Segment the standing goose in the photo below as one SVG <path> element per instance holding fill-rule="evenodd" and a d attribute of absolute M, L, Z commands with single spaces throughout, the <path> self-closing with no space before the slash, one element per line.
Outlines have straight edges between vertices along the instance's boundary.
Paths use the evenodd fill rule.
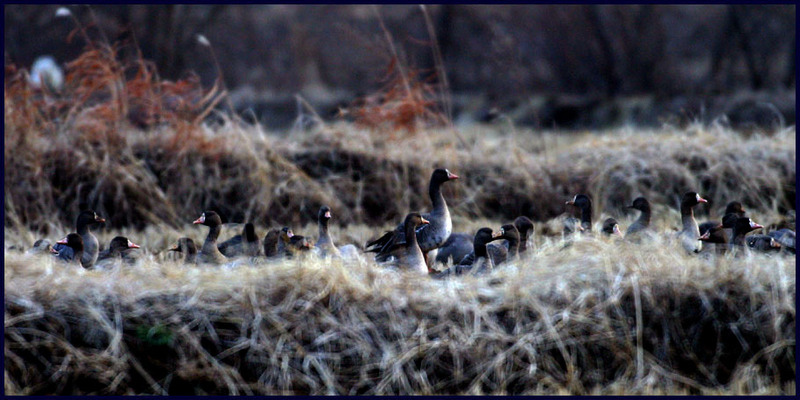
<path fill-rule="evenodd" d="M 683 196 L 680 206 L 682 229 L 679 233 L 678 236 L 684 249 L 688 252 L 698 253 L 702 248 L 702 243 L 699 239 L 701 235 L 700 234 L 698 225 L 694 217 L 693 211 L 693 207 L 701 203 L 707 203 L 707 201 L 695 192 L 686 192 Z"/>
<path fill-rule="evenodd" d="M 226 261 L 226 257 L 221 253 L 217 246 L 217 240 L 220 234 L 222 225 L 222 221 L 219 215 L 214 211 L 209 210 L 201 214 L 199 218 L 192 223 L 197 224 L 201 224 L 210 227 L 209 232 L 202 246 L 199 254 L 197 257 L 198 264 L 213 264 L 218 265 L 223 263 Z"/>
<path fill-rule="evenodd" d="M 397 259 L 397 264 L 399 268 L 418 272 L 422 274 L 428 274 L 428 269 L 426 260 L 417 240 L 417 235 L 413 233 L 421 226 L 430 224 L 429 221 L 417 212 L 412 212 L 407 215 L 403 223 L 404 230 L 404 240 L 394 240 L 390 241 L 390 247 L 384 249 L 385 254 L 393 256 Z"/>
<path fill-rule="evenodd" d="M 104 223 L 105 219 L 98 217 L 94 211 L 90 210 L 85 210 L 78 214 L 76 221 L 76 230 L 78 235 L 80 235 L 83 241 L 83 251 L 81 259 L 81 263 L 84 268 L 91 268 L 97 260 L 99 252 L 99 243 L 96 237 L 91 231 L 90 226 L 95 224 Z M 53 248 L 65 257 L 67 256 L 65 252 L 70 252 L 71 248 L 58 242 Z"/>
<path fill-rule="evenodd" d="M 108 269 L 120 264 L 124 259 L 128 264 L 132 263 L 133 259 L 124 257 L 124 252 L 130 249 L 138 249 L 141 247 L 125 237 L 117 236 L 110 241 L 109 248 L 99 254 L 97 262 L 94 268 L 97 269 Z"/>
<path fill-rule="evenodd" d="M 169 247 L 169 251 L 175 251 L 183 254 L 185 264 L 196 264 L 197 250 L 196 245 L 192 239 L 187 237 L 183 237 L 178 239 L 177 243 L 170 248 Z"/>
<path fill-rule="evenodd" d="M 469 255 L 460 263 L 431 276 L 438 279 L 456 275 L 463 275 L 468 273 L 479 274 L 492 270 L 494 266 L 487 250 L 487 244 L 495 240 L 501 239 L 501 232 L 493 233 L 491 228 L 485 227 L 478 230 L 473 239 L 473 252 Z"/>
<path fill-rule="evenodd" d="M 328 226 L 329 221 L 332 217 L 330 207 L 323 205 L 318 212 L 318 239 L 316 242 L 315 246 L 321 257 L 325 257 L 329 256 L 339 258 L 341 257 L 341 253 L 334 243 L 329 233 Z"/>
<path fill-rule="evenodd" d="M 515 219 L 514 224 L 519 234 L 519 254 L 520 256 L 527 251 L 529 234 L 532 234 L 534 227 L 533 223 L 527 216 L 521 216 Z"/>
<path fill-rule="evenodd" d="M 627 208 L 639 210 L 641 212 L 637 220 L 628 227 L 625 234 L 625 239 L 631 239 L 638 240 L 648 233 L 651 219 L 651 209 L 649 201 L 643 197 L 637 197 L 631 205 L 626 207 Z"/>
<path fill-rule="evenodd" d="M 53 253 L 57 260 L 70 264 L 79 265 L 84 252 L 84 246 L 83 239 L 78 233 L 70 233 L 64 238 L 55 243 L 63 245 L 61 250 L 57 250 L 54 248 L 50 249 L 50 252 Z"/>
<path fill-rule="evenodd" d="M 429 187 L 429 194 L 433 207 L 433 211 L 420 215 L 430 223 L 426 224 L 416 232 L 416 239 L 423 254 L 426 258 L 429 251 L 439 248 L 447 239 L 450 235 L 452 230 L 452 223 L 449 211 L 441 190 L 441 184 L 460 178 L 446 169 L 436 169 L 432 174 Z M 387 249 L 394 248 L 395 241 L 402 243 L 406 241 L 404 223 L 400 223 L 394 231 L 387 232 L 379 238 L 367 243 L 367 252 L 376 252 L 376 261 L 385 261 L 390 253 Z"/>

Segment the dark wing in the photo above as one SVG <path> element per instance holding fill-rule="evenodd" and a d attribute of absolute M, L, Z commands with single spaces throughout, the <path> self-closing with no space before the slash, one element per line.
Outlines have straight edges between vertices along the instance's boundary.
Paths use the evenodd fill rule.
<path fill-rule="evenodd" d="M 64 260 L 72 260 L 74 256 L 74 250 L 70 247 L 66 245 L 57 243 L 52 247 L 57 253 L 57 257 Z"/>
<path fill-rule="evenodd" d="M 405 244 L 404 223 L 400 223 L 394 231 L 388 231 L 382 236 L 374 240 L 367 243 L 366 246 L 365 252 L 385 253 L 386 252 L 397 245 Z"/>
<path fill-rule="evenodd" d="M 468 254 L 461 259 L 458 265 L 464 266 L 467 265 L 471 265 L 473 264 L 475 259 L 475 255 L 474 251 Z"/>
<path fill-rule="evenodd" d="M 454 264 L 458 264 L 461 259 L 472 251 L 473 247 L 471 235 L 459 232 L 451 234 L 442 246 L 438 250 L 436 258 L 436 262 L 445 264 L 449 258 L 452 258 Z"/>
<path fill-rule="evenodd" d="M 239 234 L 221 243 L 217 246 L 220 252 L 227 257 L 232 257 L 238 255 L 242 253 L 242 246 L 243 238 L 241 234 Z"/>
<path fill-rule="evenodd" d="M 508 259 L 508 249 L 502 245 L 497 244 L 493 243 L 487 246 L 487 248 L 489 255 L 492 259 L 494 265 L 498 265 L 504 262 Z"/>

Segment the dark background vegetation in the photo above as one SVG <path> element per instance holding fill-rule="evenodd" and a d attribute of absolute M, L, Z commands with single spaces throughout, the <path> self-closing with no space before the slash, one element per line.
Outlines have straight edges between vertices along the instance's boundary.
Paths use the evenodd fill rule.
<path fill-rule="evenodd" d="M 442 55 L 456 118 L 468 121 L 487 121 L 505 112 L 518 124 L 540 127 L 591 128 L 628 123 L 643 125 L 713 119 L 725 114 L 733 125 L 772 126 L 795 123 L 795 5 L 513 5 L 491 6 L 467 5 L 428 5 L 427 10 Z M 333 118 L 338 108 L 377 90 L 393 56 L 385 36 L 388 31 L 403 63 L 437 78 L 431 38 L 422 8 L 414 5 L 371 6 L 367 5 L 98 5 L 70 8 L 78 20 L 87 25 L 93 39 L 105 35 L 110 42 L 136 40 L 144 58 L 154 61 L 162 78 L 175 80 L 194 70 L 209 87 L 219 73 L 208 48 L 197 44 L 196 34 L 203 34 L 211 41 L 236 110 L 254 115 L 269 128 L 286 128 L 296 117 L 295 93 L 300 93 L 326 118 Z M 5 10 L 5 65 L 29 66 L 39 55 L 50 54 L 63 63 L 74 59 L 85 45 L 79 36 L 66 40 L 76 25 L 71 18 L 54 18 L 56 5 L 6 5 Z"/>

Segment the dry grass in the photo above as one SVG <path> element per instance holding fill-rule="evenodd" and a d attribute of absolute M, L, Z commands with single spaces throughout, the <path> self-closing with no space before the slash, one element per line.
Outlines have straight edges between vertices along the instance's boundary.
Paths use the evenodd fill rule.
<path fill-rule="evenodd" d="M 748 258 L 707 260 L 683 255 L 664 241 L 638 248 L 607 241 L 586 240 L 561 251 L 559 243 L 547 241 L 528 258 L 485 277 L 442 282 L 377 268 L 373 263 L 344 263 L 309 259 L 226 269 L 188 267 L 170 262 L 146 261 L 137 267 L 108 273 L 71 269 L 41 259 L 5 253 L 5 381 L 7 394 L 384 394 L 794 394 L 795 282 L 795 258 L 758 256 Z"/>
<path fill-rule="evenodd" d="M 711 201 L 696 213 L 715 217 L 729 200 L 737 199 L 756 214 L 776 218 L 795 207 L 795 128 L 745 137 L 721 126 L 694 126 L 687 130 L 667 127 L 649 131 L 630 129 L 587 133 L 517 130 L 512 126 L 478 126 L 456 130 L 416 124 L 442 118 L 432 87 L 420 82 L 413 69 L 394 67 L 388 86 L 377 91 L 375 105 L 354 110 L 380 122 L 318 124 L 311 131 L 296 130 L 283 137 L 258 126 L 246 126 L 223 115 L 214 125 L 202 122 L 224 95 L 217 85 L 205 91 L 193 76 L 177 82 L 161 81 L 151 66 L 137 55 L 135 47 L 94 45 L 68 66 L 66 86 L 61 93 L 40 93 L 28 86 L 24 71 L 10 70 L 5 82 L 4 161 L 6 227 L 26 227 L 49 235 L 58 223 L 73 220 L 81 207 L 94 208 L 116 228 L 167 224 L 175 228 L 205 209 L 214 208 L 231 222 L 298 224 L 313 222 L 318 208 L 325 202 L 336 211 L 340 223 L 384 224 L 400 219 L 410 209 L 428 208 L 426 190 L 431 169 L 443 165 L 464 178 L 444 189 L 456 217 L 512 220 L 522 213 L 541 223 L 564 213 L 564 201 L 580 191 L 592 195 L 596 209 L 622 219 L 622 207 L 638 195 L 646 195 L 666 220 L 676 221 L 677 200 L 684 191 L 696 190 Z M 395 113 L 396 107 L 416 110 Z"/>
<path fill-rule="evenodd" d="M 596 224 L 613 215 L 625 226 L 636 216 L 621 211 L 635 196 L 647 195 L 655 211 L 653 223 L 665 239 L 678 224 L 677 197 L 687 190 L 699 191 L 711 203 L 697 208 L 698 219 L 717 218 L 728 201 L 740 200 L 753 218 L 764 226 L 779 222 L 795 206 L 795 128 L 746 137 L 718 126 L 579 133 L 515 131 L 514 127 L 471 127 L 456 134 L 449 128 L 410 130 L 431 111 L 429 88 L 420 83 L 400 89 L 395 77 L 370 107 L 391 111 L 383 121 L 327 124 L 280 135 L 224 117 L 214 125 L 202 122 L 224 93 L 216 87 L 204 91 L 195 80 L 163 83 L 140 57 L 122 63 L 118 47 L 91 46 L 70 68 L 63 93 L 40 93 L 27 86 L 23 72 L 10 71 L 5 82 L 5 270 L 5 392 L 9 394 L 795 394 L 795 258 L 758 255 L 736 259 L 688 257 L 667 239 L 638 248 L 601 240 L 580 241 L 565 250 L 556 238 L 565 201 L 581 191 L 594 197 Z M 332 233 L 338 244 L 363 242 L 396 223 L 408 210 L 429 208 L 426 192 L 431 169 L 444 165 L 463 179 L 443 186 L 458 232 L 499 225 L 523 213 L 536 221 L 535 250 L 525 259 L 485 277 L 441 282 L 382 269 L 370 261 L 347 263 L 310 259 L 223 269 L 178 265 L 164 249 L 181 235 L 201 241 L 207 230 L 190 224 L 205 209 L 216 209 L 231 222 L 253 221 L 261 237 L 268 228 L 292 224 L 296 232 L 315 236 L 314 220 L 319 206 L 327 203 L 335 213 Z M 108 220 L 110 229 L 97 232 L 102 244 L 121 233 L 144 247 L 145 255 L 137 267 L 108 272 L 64 268 L 49 257 L 37 258 L 9 250 L 10 245 L 28 247 L 39 237 L 59 238 L 70 231 L 79 208 L 91 207 Z M 223 232 L 223 239 L 239 232 L 240 225 L 232 224 Z M 409 130 L 405 135 L 385 134 L 399 126 Z"/>

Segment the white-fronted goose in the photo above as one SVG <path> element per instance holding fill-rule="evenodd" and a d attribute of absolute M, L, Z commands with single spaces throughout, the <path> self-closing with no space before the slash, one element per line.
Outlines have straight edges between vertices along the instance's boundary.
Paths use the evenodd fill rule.
<path fill-rule="evenodd" d="M 784 228 L 769 232 L 768 235 L 775 239 L 781 246 L 786 252 L 796 253 L 796 248 L 795 244 L 796 240 L 796 233 L 788 228 Z"/>
<path fill-rule="evenodd" d="M 312 250 L 313 246 L 305 236 L 299 235 L 292 235 L 287 245 L 286 252 L 287 257 L 291 258 L 305 254 L 311 250 Z"/>
<path fill-rule="evenodd" d="M 756 234 L 754 235 L 746 236 L 745 241 L 749 248 L 755 251 L 766 253 L 771 252 L 777 252 L 781 251 L 781 244 L 771 236 L 766 234 Z"/>
<path fill-rule="evenodd" d="M 55 243 L 63 245 L 62 250 L 56 250 L 55 248 L 51 248 L 50 250 L 58 260 L 69 264 L 82 265 L 80 261 L 84 251 L 83 237 L 76 233 L 71 233 Z M 68 248 L 68 252 L 64 250 Z"/>
<path fill-rule="evenodd" d="M 315 247 L 321 257 L 328 257 L 328 256 L 340 258 L 341 254 L 330 235 L 328 228 L 329 221 L 332 217 L 330 207 L 323 205 L 319 210 L 317 219 L 318 225 L 318 238 L 315 244 Z"/>
<path fill-rule="evenodd" d="M 178 252 L 182 254 L 184 259 L 184 263 L 189 264 L 194 264 L 198 261 L 196 260 L 197 254 L 197 248 L 194 242 L 191 238 L 183 237 L 178 239 L 177 243 L 167 250 L 174 251 Z"/>
<path fill-rule="evenodd" d="M 413 233 L 421 226 L 430 224 L 429 221 L 417 212 L 413 212 L 408 214 L 404 220 L 403 225 L 405 229 L 404 236 L 402 240 L 396 238 L 390 241 L 390 246 L 383 249 L 384 253 L 387 257 L 390 256 L 396 258 L 398 268 L 414 271 L 424 274 L 428 274 L 428 269 L 424 255 L 421 250 L 417 241 L 417 235 Z"/>
<path fill-rule="evenodd" d="M 514 260 L 518 257 L 519 253 L 520 234 L 514 224 L 507 224 L 502 226 L 499 231 L 499 239 L 505 239 L 503 243 L 491 243 L 487 245 L 487 251 L 495 267 L 505 262 Z"/>
<path fill-rule="evenodd" d="M 441 190 L 441 184 L 460 178 L 446 169 L 436 169 L 432 174 L 429 187 L 429 194 L 433 207 L 432 211 L 420 216 L 431 223 L 422 226 L 415 234 L 421 250 L 427 259 L 428 252 L 441 246 L 445 242 L 452 232 L 452 223 L 449 211 Z M 367 252 L 376 252 L 376 261 L 385 261 L 390 252 L 385 249 L 394 247 L 394 241 L 405 242 L 405 230 L 402 222 L 394 231 L 387 232 L 379 238 L 367 243 Z"/>
<path fill-rule="evenodd" d="M 201 214 L 199 218 L 192 223 L 197 224 L 201 224 L 209 227 L 209 232 L 205 240 L 197 257 L 198 264 L 211 264 L 218 265 L 226 262 L 226 258 L 219 250 L 217 246 L 217 240 L 220 234 L 222 225 L 221 217 L 214 211 L 209 210 Z"/>
<path fill-rule="evenodd" d="M 515 219 L 514 224 L 519 234 L 519 255 L 521 256 L 527 251 L 528 247 L 528 243 L 529 235 L 532 235 L 534 228 L 533 222 L 529 218 L 525 216 L 521 216 Z"/>
<path fill-rule="evenodd" d="M 34 242 L 32 247 L 26 251 L 26 254 L 49 254 L 51 249 L 52 249 L 52 245 L 50 241 L 46 239 L 39 239 Z"/>
<path fill-rule="evenodd" d="M 571 200 L 566 202 L 567 205 L 572 205 L 580 210 L 580 226 L 584 229 L 580 230 L 582 234 L 591 234 L 592 230 L 592 202 L 588 195 L 582 194 L 578 194 Z"/>
<path fill-rule="evenodd" d="M 693 207 L 701 203 L 707 203 L 707 201 L 695 192 L 686 192 L 682 198 L 680 206 L 682 229 L 679 233 L 678 236 L 684 249 L 688 252 L 699 253 L 702 249 L 702 241 L 699 240 L 700 236 L 699 228 L 694 216 Z"/>
<path fill-rule="evenodd" d="M 602 231 L 605 236 L 612 236 L 622 238 L 623 236 L 618 223 L 616 219 L 612 218 L 607 218 L 604 222 L 602 226 Z"/>
<path fill-rule="evenodd" d="M 122 236 L 117 236 L 111 240 L 109 247 L 98 255 L 98 260 L 94 267 L 96 269 L 108 269 L 121 264 L 123 260 L 128 264 L 133 264 L 134 259 L 129 257 L 124 257 L 124 252 L 130 249 L 138 249 L 141 247 L 134 243 L 127 238 Z"/>
<path fill-rule="evenodd" d="M 745 238 L 746 234 L 757 229 L 763 228 L 763 226 L 753 221 L 748 217 L 738 217 L 733 226 L 733 234 L 729 242 L 733 251 L 746 250 L 750 248 L 744 245 L 746 244 Z"/>
<path fill-rule="evenodd" d="M 80 213 L 76 219 L 76 230 L 83 240 L 83 252 L 80 260 L 83 267 L 88 269 L 92 267 L 97 260 L 99 252 L 99 243 L 96 237 L 91 231 L 91 226 L 97 224 L 106 222 L 105 219 L 98 217 L 94 211 L 90 210 L 85 210 Z M 66 258 L 71 249 L 63 244 L 57 243 L 53 248 Z"/>
<path fill-rule="evenodd" d="M 630 206 L 627 206 L 627 208 L 639 210 L 640 214 L 636 221 L 631 224 L 626 231 L 625 236 L 626 239 L 635 241 L 639 240 L 648 233 L 650 229 L 651 209 L 649 201 L 643 197 L 637 197 Z"/>
<path fill-rule="evenodd" d="M 478 230 L 473 239 L 473 252 L 458 264 L 451 267 L 445 270 L 431 275 L 434 278 L 440 279 L 452 276 L 457 276 L 467 274 L 479 274 L 488 272 L 493 270 L 494 266 L 491 259 L 488 254 L 487 245 L 492 241 L 501 239 L 501 232 L 493 233 L 491 228 L 485 227 Z"/>
<path fill-rule="evenodd" d="M 727 205 L 723 215 L 721 228 L 719 221 L 707 221 L 699 224 L 698 226 L 702 241 L 714 244 L 718 251 L 724 253 L 728 245 L 730 237 L 732 236 L 732 228 L 737 218 L 745 216 L 745 211 L 740 203 L 736 201 L 732 201 Z"/>

